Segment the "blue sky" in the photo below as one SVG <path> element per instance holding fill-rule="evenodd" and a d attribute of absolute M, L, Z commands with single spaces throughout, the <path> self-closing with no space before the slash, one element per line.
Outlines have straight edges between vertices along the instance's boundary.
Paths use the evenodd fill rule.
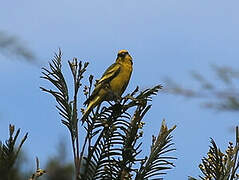
<path fill-rule="evenodd" d="M 104 70 L 115 60 L 117 51 L 121 49 L 128 49 L 134 60 L 134 71 L 129 85 L 126 92 L 130 92 L 138 85 L 143 89 L 160 83 L 167 87 L 164 77 L 169 76 L 184 87 L 197 88 L 197 84 L 190 77 L 190 71 L 195 70 L 205 75 L 209 80 L 215 80 L 209 64 L 228 65 L 238 68 L 239 50 L 239 20 L 239 1 L 205 0 L 196 1 L 182 0 L 152 0 L 144 1 L 140 0 L 102 1 L 77 1 L 73 0 L 51 1 L 44 0 L 38 1 L 23 0 L 21 1 L 5 1 L 1 3 L 0 20 L 0 30 L 4 31 L 17 36 L 23 41 L 25 45 L 34 51 L 38 58 L 39 66 L 34 66 L 25 62 L 0 56 L 1 65 L 0 69 L 1 93 L 0 114 L 0 139 L 5 139 L 8 134 L 7 130 L 8 124 L 12 123 L 21 128 L 23 132 L 29 132 L 29 137 L 24 147 L 33 165 L 35 155 L 39 157 L 41 164 L 45 163 L 47 158 L 55 153 L 55 149 L 60 138 L 70 139 L 66 128 L 60 123 L 59 116 L 54 108 L 55 102 L 53 98 L 39 90 L 39 86 L 47 86 L 48 84 L 39 78 L 41 74 L 40 66 L 46 66 L 48 61 L 53 57 L 53 53 L 60 47 L 63 52 L 65 62 L 73 57 L 90 62 L 87 75 L 94 74 L 98 79 Z M 188 175 L 196 176 L 199 174 L 198 165 L 203 155 L 207 152 L 210 137 L 214 138 L 222 149 L 226 147 L 229 140 L 234 140 L 234 134 L 228 130 L 233 126 L 238 125 L 237 113 L 217 113 L 199 107 L 199 101 L 186 99 L 162 93 L 153 98 L 153 106 L 150 112 L 145 116 L 145 153 L 149 147 L 152 134 L 158 133 L 163 117 L 170 127 L 176 124 L 177 128 L 173 134 L 177 150 L 174 155 L 178 158 L 176 162 L 176 168 L 172 170 L 165 176 L 165 180 L 176 179 L 187 179 Z M 71 157 L 71 151 L 69 147 L 69 160 Z"/>

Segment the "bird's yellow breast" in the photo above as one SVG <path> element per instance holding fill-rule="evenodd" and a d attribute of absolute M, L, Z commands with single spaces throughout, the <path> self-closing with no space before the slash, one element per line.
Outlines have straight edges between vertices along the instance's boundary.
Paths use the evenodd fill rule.
<path fill-rule="evenodd" d="M 121 65 L 119 74 L 113 79 L 110 83 L 111 90 L 115 93 L 120 96 L 122 95 L 124 91 L 127 86 L 131 76 L 132 71 L 133 67 L 132 69 L 132 65 L 129 61 L 129 63 L 122 63 Z"/>

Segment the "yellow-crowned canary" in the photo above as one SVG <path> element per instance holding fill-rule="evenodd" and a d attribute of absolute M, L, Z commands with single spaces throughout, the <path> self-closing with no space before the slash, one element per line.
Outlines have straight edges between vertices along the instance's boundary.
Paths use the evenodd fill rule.
<path fill-rule="evenodd" d="M 133 68 L 132 65 L 133 65 L 132 58 L 128 52 L 127 50 L 120 50 L 117 55 L 116 62 L 113 64 L 105 71 L 100 80 L 97 81 L 94 89 L 92 93 L 88 99 L 83 104 L 88 106 L 84 113 L 82 119 L 83 123 L 88 116 L 92 109 L 104 101 L 110 101 L 119 99 L 125 90 L 129 82 Z"/>

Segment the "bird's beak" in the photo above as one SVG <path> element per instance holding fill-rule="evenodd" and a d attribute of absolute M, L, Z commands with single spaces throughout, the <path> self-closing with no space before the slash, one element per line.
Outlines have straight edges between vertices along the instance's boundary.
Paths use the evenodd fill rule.
<path fill-rule="evenodd" d="M 129 55 L 129 59 L 131 63 L 132 65 L 133 63 L 133 59 L 129 54 L 128 57 Z"/>
<path fill-rule="evenodd" d="M 130 60 L 132 61 L 134 59 L 130 56 L 132 55 L 128 55 Z"/>

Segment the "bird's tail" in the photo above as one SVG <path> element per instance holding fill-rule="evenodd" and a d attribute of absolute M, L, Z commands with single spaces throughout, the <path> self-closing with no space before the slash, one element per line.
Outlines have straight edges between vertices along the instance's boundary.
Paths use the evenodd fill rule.
<path fill-rule="evenodd" d="M 83 124 L 89 115 L 93 108 L 97 106 L 101 103 L 102 99 L 102 97 L 98 96 L 92 100 L 89 104 L 84 113 L 81 119 L 82 123 Z"/>
<path fill-rule="evenodd" d="M 93 108 L 97 106 L 101 101 L 101 97 L 97 96 L 99 97 L 97 97 L 89 103 L 89 104 L 83 115 L 81 119 L 82 123 L 83 124 L 89 115 Z"/>

